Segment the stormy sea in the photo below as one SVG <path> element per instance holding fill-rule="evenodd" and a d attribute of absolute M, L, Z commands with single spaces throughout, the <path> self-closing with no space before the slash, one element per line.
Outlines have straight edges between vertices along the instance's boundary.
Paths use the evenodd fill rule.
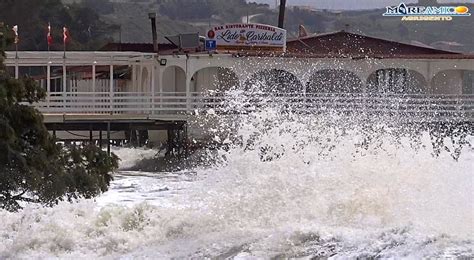
<path fill-rule="evenodd" d="M 415 123 L 401 124 L 393 116 L 385 120 L 335 113 L 313 114 L 295 113 L 270 106 L 237 115 L 208 129 L 218 145 L 194 154 L 195 159 L 207 162 L 172 172 L 130 170 L 135 164 L 160 154 L 157 150 L 141 148 L 115 148 L 114 152 L 121 158 L 121 170 L 116 174 L 109 191 L 93 200 L 82 200 L 75 203 L 61 203 L 53 208 L 29 205 L 17 213 L 0 211 L 0 259 L 49 259 L 53 258 L 112 259 L 259 259 L 278 258 L 309 259 L 321 257 L 342 258 L 474 258 L 474 137 L 467 132 L 453 130 L 449 136 Z M 215 120 L 222 115 L 212 110 L 200 113 L 204 120 Z"/>

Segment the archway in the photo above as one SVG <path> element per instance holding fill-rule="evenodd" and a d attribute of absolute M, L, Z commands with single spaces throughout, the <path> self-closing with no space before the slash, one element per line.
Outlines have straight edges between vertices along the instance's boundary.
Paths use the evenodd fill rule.
<path fill-rule="evenodd" d="M 361 93 L 363 90 L 363 84 L 360 78 L 354 73 L 349 71 L 338 69 L 323 69 L 325 70 L 320 70 L 311 75 L 306 85 L 306 92 L 309 93 Z"/>
<path fill-rule="evenodd" d="M 222 67 L 207 67 L 199 70 L 195 72 L 191 79 L 191 91 L 196 92 L 203 92 L 207 90 L 214 90 L 225 91 L 239 86 L 239 81 L 237 76 L 231 69 Z"/>
<path fill-rule="evenodd" d="M 186 92 L 186 76 L 185 71 L 181 68 L 177 66 L 171 66 L 169 67 L 168 67 L 164 70 L 163 75 L 162 82 L 163 92 Z"/>
<path fill-rule="evenodd" d="M 434 94 L 474 94 L 474 70 L 446 70 L 437 73 L 432 79 L 432 90 Z"/>
<path fill-rule="evenodd" d="M 416 71 L 403 68 L 386 68 L 377 70 L 371 74 L 369 76 L 367 80 L 367 91 L 371 93 L 399 94 L 419 94 L 428 93 L 428 86 L 427 82 L 422 74 Z"/>
<path fill-rule="evenodd" d="M 277 93 L 304 93 L 304 88 L 302 84 L 296 76 L 291 73 L 287 71 L 276 69 L 271 69 L 269 70 L 263 70 L 258 72 L 254 74 L 245 82 L 244 87 L 246 91 L 254 92 Z"/>

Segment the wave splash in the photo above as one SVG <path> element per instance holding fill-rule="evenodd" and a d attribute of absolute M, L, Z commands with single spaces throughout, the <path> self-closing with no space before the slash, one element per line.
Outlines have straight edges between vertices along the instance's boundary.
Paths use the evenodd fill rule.
<path fill-rule="evenodd" d="M 335 114 L 322 116 L 282 113 L 279 108 L 269 107 L 263 110 L 245 114 L 224 122 L 213 130 L 216 139 L 224 145 L 217 151 L 215 167 L 195 169 L 192 182 L 183 189 L 172 190 L 165 203 L 156 205 L 140 204 L 130 207 L 111 205 L 99 208 L 94 201 L 85 201 L 75 204 L 61 204 L 53 208 L 27 208 L 19 213 L 0 212 L 3 224 L 0 228 L 0 258 L 35 257 L 119 257 L 191 258 L 218 257 L 224 258 L 334 256 L 339 257 L 473 257 L 474 227 L 472 194 L 474 183 L 472 175 L 474 154 L 472 136 L 446 140 L 441 149 L 433 150 L 433 138 L 424 129 L 397 127 L 381 122 L 367 124 Z M 215 121 L 216 113 L 208 113 L 207 119 Z M 148 175 L 144 182 L 154 182 L 153 177 Z M 238 129 L 230 133 L 220 129 Z"/>

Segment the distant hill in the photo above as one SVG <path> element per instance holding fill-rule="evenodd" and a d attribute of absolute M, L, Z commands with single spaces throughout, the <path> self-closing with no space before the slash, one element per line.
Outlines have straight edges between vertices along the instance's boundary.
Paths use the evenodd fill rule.
<path fill-rule="evenodd" d="M 340 12 L 334 12 L 330 10 L 313 10 L 309 8 L 288 6 L 285 24 L 291 38 L 297 35 L 299 25 L 303 24 L 311 33 L 320 33 L 341 30 L 347 30 L 368 35 L 412 44 L 429 45 L 439 48 L 465 52 L 474 52 L 474 43 L 468 35 L 474 35 L 474 21 L 471 17 L 456 18 L 451 22 L 403 22 L 398 18 L 382 17 L 383 8 L 367 10 L 348 10 Z M 199 32 L 204 35 L 210 24 L 215 25 L 230 22 L 239 22 L 248 15 L 254 18 L 250 21 L 276 25 L 278 12 L 268 6 L 252 4 L 242 0 L 228 0 L 225 4 L 220 0 L 139 0 L 120 2 L 114 1 L 114 13 L 104 15 L 111 23 L 120 24 L 122 28 L 122 42 L 151 42 L 151 30 L 147 13 L 154 10 L 159 14 L 158 25 L 161 41 L 164 41 L 163 35 L 177 34 L 181 32 Z M 288 0 L 287 4 L 329 2 L 333 3 L 342 2 L 349 4 L 357 1 L 337 0 L 332 1 L 312 0 Z M 357 2 L 360 6 L 377 2 L 382 5 L 391 4 L 398 1 L 388 0 L 362 0 Z M 474 4 L 469 4 L 470 9 L 474 11 Z M 107 0 L 93 0 L 97 2 Z M 352 8 L 356 6 L 347 5 Z M 251 15 L 261 13 L 257 16 Z"/>
<path fill-rule="evenodd" d="M 351 0 L 309 0 L 287 0 L 287 5 L 292 6 L 307 6 L 319 9 L 338 10 L 354 10 L 371 9 L 382 8 L 388 5 L 397 5 L 401 2 L 407 3 L 415 3 L 419 0 Z M 275 4 L 281 2 L 278 0 L 248 0 L 248 2 L 254 2 L 268 4 L 273 8 L 275 7 Z M 461 1 L 451 0 L 438 0 L 438 3 L 474 3 L 474 0 Z"/>
<path fill-rule="evenodd" d="M 305 25 L 308 31 L 314 33 L 321 33 L 342 30 L 347 30 L 353 32 L 411 44 L 429 45 L 433 47 L 456 51 L 467 52 L 474 52 L 474 42 L 471 35 L 474 35 L 474 19 L 471 17 L 455 17 L 452 21 L 446 22 L 403 22 L 400 17 L 385 17 L 381 15 L 386 11 L 382 8 L 378 9 L 346 11 L 316 10 L 310 8 L 300 7 L 289 7 L 286 14 L 285 26 L 291 36 L 296 36 L 300 24 Z M 254 18 L 256 22 L 271 24 L 276 25 L 277 17 L 277 12 Z M 470 10 L 474 11 L 474 4 L 463 4 L 469 7 Z"/>
<path fill-rule="evenodd" d="M 108 41 L 136 43 L 148 43 L 152 42 L 150 21 L 147 13 L 155 11 L 158 15 L 157 21 L 158 33 L 160 42 L 166 42 L 164 36 L 188 32 L 198 32 L 203 36 L 211 25 L 247 21 L 246 16 L 251 17 L 249 21 L 277 25 L 278 12 L 267 4 L 274 4 L 275 0 L 251 0 L 110 0 L 17 0 L 6 3 L 0 2 L 0 17 L 8 24 L 19 24 L 22 36 L 21 49 L 41 50 L 46 48 L 44 29 L 49 20 L 54 27 L 54 39 L 61 39 L 60 30 L 65 23 L 70 27 L 74 42 L 70 47 L 74 49 L 95 49 Z M 384 8 L 365 10 L 353 10 L 333 11 L 330 5 L 352 9 L 359 9 L 377 2 L 377 5 L 397 4 L 399 0 L 334 0 L 330 1 L 316 0 L 287 0 L 288 5 L 284 27 L 288 30 L 289 38 L 297 36 L 299 25 L 304 25 L 310 33 L 320 33 L 343 30 L 396 41 L 464 52 L 474 52 L 474 42 L 471 37 L 474 33 L 474 19 L 470 17 L 458 17 L 449 22 L 403 22 L 397 17 L 383 17 Z M 317 8 L 298 7 L 298 5 L 310 4 Z M 474 4 L 463 3 L 474 12 Z M 56 48 L 61 48 L 59 40 L 55 40 Z"/>
<path fill-rule="evenodd" d="M 10 0 L 6 1 L 0 1 L 0 21 L 5 23 L 10 28 L 14 25 L 18 25 L 19 37 L 19 42 L 18 46 L 20 50 L 48 50 L 46 34 L 48 23 L 51 25 L 51 32 L 53 40 L 50 50 L 62 50 L 63 46 L 62 41 L 63 27 L 66 26 L 70 32 L 69 42 L 67 46 L 68 50 L 89 50 L 96 49 L 100 46 L 112 40 L 114 33 L 118 28 L 112 24 L 108 23 L 104 20 L 103 16 L 94 11 L 95 5 L 93 9 L 81 4 L 77 4 L 73 3 L 66 6 L 59 0 Z"/>

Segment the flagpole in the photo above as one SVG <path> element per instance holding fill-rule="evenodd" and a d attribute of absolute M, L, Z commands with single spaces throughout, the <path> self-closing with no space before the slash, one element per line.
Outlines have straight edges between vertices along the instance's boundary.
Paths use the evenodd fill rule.
<path fill-rule="evenodd" d="M 63 29 L 63 49 L 64 51 L 63 58 L 66 59 L 66 45 L 68 38 L 68 30 L 66 26 L 64 26 Z"/>
<path fill-rule="evenodd" d="M 15 59 L 18 59 L 18 46 L 19 40 L 18 29 L 18 25 L 14 25 L 12 29 L 15 35 L 14 44 L 15 42 L 15 51 L 16 49 L 15 55 Z"/>
<path fill-rule="evenodd" d="M 52 43 L 51 27 L 50 22 L 48 22 L 47 30 L 48 30 L 47 36 L 47 40 L 48 56 L 50 55 L 49 51 L 50 53 L 50 46 Z"/>

